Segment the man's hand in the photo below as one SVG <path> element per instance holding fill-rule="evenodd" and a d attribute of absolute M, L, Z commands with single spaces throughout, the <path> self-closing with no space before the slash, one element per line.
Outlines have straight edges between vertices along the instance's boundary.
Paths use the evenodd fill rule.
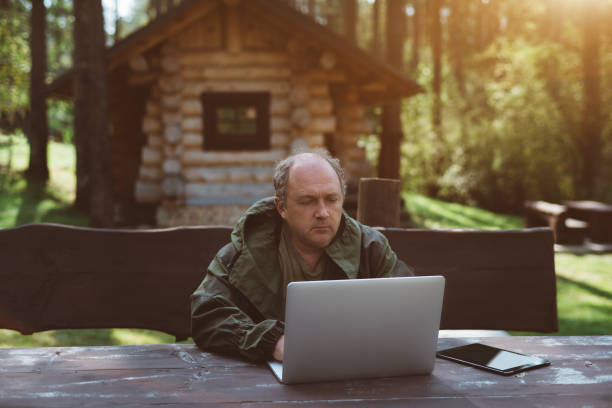
<path fill-rule="evenodd" d="M 275 346 L 275 348 L 273 354 L 273 358 L 278 361 L 283 361 L 284 347 L 284 335 L 282 335 L 278 340 Z"/>

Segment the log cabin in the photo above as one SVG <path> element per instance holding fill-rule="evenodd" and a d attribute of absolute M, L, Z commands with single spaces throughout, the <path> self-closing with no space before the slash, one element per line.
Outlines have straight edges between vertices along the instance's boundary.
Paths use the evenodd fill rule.
<path fill-rule="evenodd" d="M 311 148 L 324 148 L 340 159 L 349 182 L 374 175 L 363 148 L 358 145 L 359 137 L 374 133 L 372 108 L 384 103 L 398 101 L 422 91 L 417 83 L 389 65 L 279 0 L 188 0 L 113 45 L 107 53 L 110 136 L 113 178 L 119 217 L 133 220 L 133 215 L 147 213 L 157 226 L 196 225 L 232 225 L 248 206 L 258 199 L 273 194 L 273 170 L 277 161 L 296 151 Z M 72 71 L 67 71 L 49 86 L 50 97 L 70 99 L 72 94 Z"/>

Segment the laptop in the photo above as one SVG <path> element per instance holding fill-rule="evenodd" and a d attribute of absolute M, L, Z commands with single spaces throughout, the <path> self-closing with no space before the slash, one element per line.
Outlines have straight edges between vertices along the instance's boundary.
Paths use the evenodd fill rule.
<path fill-rule="evenodd" d="M 364 378 L 398 376 L 431 373 L 434 365 L 445 281 L 441 276 L 292 282 L 288 285 L 286 301 L 284 359 L 282 363 L 274 361 L 268 363 L 278 380 L 285 384 Z"/>

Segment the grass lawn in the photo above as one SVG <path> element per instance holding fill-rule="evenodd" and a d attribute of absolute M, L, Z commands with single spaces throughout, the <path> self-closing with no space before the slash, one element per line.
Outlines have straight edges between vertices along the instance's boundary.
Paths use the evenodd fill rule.
<path fill-rule="evenodd" d="M 35 222 L 44 222 L 86 226 L 88 222 L 87 216 L 71 208 L 75 193 L 75 155 L 73 146 L 54 142 L 49 143 L 49 156 L 50 179 L 46 186 L 35 183 L 28 183 L 23 176 L 23 172 L 27 169 L 28 161 L 29 147 L 24 137 L 9 137 L 5 135 L 0 135 L 0 229 Z"/>
<path fill-rule="evenodd" d="M 73 146 L 51 142 L 49 148 L 50 182 L 45 186 L 28 185 L 22 174 L 27 167 L 28 147 L 25 139 L 0 135 L 0 229 L 33 222 L 49 222 L 73 225 L 87 225 L 88 217 L 70 208 L 74 197 L 75 175 L 75 158 Z M 555 254 L 559 319 L 559 335 L 583 335 L 612 334 L 612 254 L 591 255 Z M 0 329 L 0 347 L 28 347 L 168 343 L 175 342 L 173 337 L 158 331 L 125 329 L 73 330 L 55 330 L 24 336 L 14 331 Z M 417 226 L 425 228 L 464 228 L 497 229 L 520 228 L 522 224 L 522 217 L 500 215 L 472 207 L 439 201 L 416 194 L 404 194 L 408 210 Z"/>
<path fill-rule="evenodd" d="M 612 254 L 598 255 L 577 255 L 563 253 L 555 255 L 557 282 L 558 310 L 559 322 L 559 334 L 583 334 L 587 335 L 606 334 L 612 334 Z"/>

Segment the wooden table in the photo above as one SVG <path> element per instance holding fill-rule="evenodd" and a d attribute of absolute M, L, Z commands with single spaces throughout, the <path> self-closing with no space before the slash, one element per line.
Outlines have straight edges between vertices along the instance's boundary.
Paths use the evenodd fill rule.
<path fill-rule="evenodd" d="M 612 205 L 594 201 L 567 201 L 563 203 L 568 209 L 568 216 L 584 221 L 588 223 L 588 235 L 592 242 L 605 244 L 612 243 Z"/>
<path fill-rule="evenodd" d="M 123 406 L 137 407 L 159 405 L 213 407 L 321 407 L 403 407 L 407 406 L 432 407 L 612 407 L 612 336 L 584 337 L 509 337 L 454 339 L 439 339 L 439 349 L 476 341 L 546 358 L 552 361 L 552 366 L 505 377 L 438 359 L 432 375 L 372 379 L 286 386 L 278 383 L 266 366 L 202 352 L 192 345 L 181 344 L 133 346 L 37 348 L 27 349 L 0 349 L 0 406 L 22 407 Z"/>

